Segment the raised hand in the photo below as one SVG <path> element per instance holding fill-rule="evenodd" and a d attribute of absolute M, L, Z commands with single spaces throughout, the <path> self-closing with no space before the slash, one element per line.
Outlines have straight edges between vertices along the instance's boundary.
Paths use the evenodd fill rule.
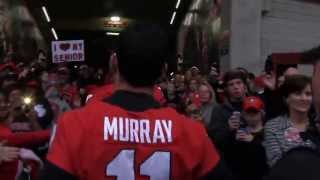
<path fill-rule="evenodd" d="M 0 143 L 0 164 L 4 162 L 10 162 L 18 158 L 20 150 L 18 149 L 20 148 L 10 147 L 4 146 L 4 142 Z"/>

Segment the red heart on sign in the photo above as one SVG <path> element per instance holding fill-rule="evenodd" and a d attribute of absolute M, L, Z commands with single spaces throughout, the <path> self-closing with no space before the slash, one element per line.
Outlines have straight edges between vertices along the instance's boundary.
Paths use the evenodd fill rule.
<path fill-rule="evenodd" d="M 66 51 L 70 48 L 70 44 L 68 43 L 62 43 L 61 45 L 60 43 L 60 48 L 61 50 Z"/>

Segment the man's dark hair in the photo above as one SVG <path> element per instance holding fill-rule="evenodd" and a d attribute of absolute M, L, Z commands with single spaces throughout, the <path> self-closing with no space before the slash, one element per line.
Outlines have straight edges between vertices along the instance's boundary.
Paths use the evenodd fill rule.
<path fill-rule="evenodd" d="M 44 50 L 43 49 L 39 49 L 37 52 L 37 59 L 41 53 L 42 54 L 46 56 L 47 56 Z"/>
<path fill-rule="evenodd" d="M 319 169 L 320 161 L 320 156 L 319 151 L 315 150 L 305 147 L 299 147 L 291 150 L 284 155 L 282 159 L 280 159 L 270 171 L 268 176 L 264 179 L 267 180 L 299 180 L 303 179 L 310 180 L 319 180 L 320 178 L 320 173 Z"/>
<path fill-rule="evenodd" d="M 312 64 L 316 62 L 318 60 L 320 60 L 320 46 L 318 46 L 314 48 L 309 50 L 302 53 L 301 62 L 305 64 Z"/>
<path fill-rule="evenodd" d="M 303 75 L 294 75 L 287 77 L 285 81 L 281 87 L 280 88 L 281 95 L 286 98 L 291 94 L 294 93 L 303 91 L 307 86 L 307 85 L 311 85 L 311 78 L 307 76 Z"/>
<path fill-rule="evenodd" d="M 274 72 L 274 65 L 272 61 L 272 57 L 273 56 L 269 55 L 266 60 L 265 63 L 264 67 L 264 71 L 268 74 L 270 74 L 273 70 Z"/>
<path fill-rule="evenodd" d="M 10 85 L 4 89 L 3 89 L 2 93 L 3 92 L 8 98 L 12 92 L 18 90 L 22 92 L 24 92 L 25 88 L 24 87 L 21 83 L 15 83 Z"/>
<path fill-rule="evenodd" d="M 0 89 L 0 96 L 2 96 L 6 98 L 7 98 L 8 95 L 6 91 L 1 88 Z"/>
<path fill-rule="evenodd" d="M 286 71 L 290 68 L 296 68 L 297 70 L 298 66 L 297 64 L 291 64 L 287 65 L 279 64 L 281 65 L 277 65 L 277 68 L 276 73 L 277 77 L 282 76 L 283 76 Z"/>
<path fill-rule="evenodd" d="M 236 70 L 243 72 L 245 74 L 249 74 L 249 71 L 246 69 L 242 67 L 237 67 Z"/>
<path fill-rule="evenodd" d="M 160 77 L 164 66 L 166 53 L 167 49 L 167 37 L 165 32 L 158 26 L 153 24 L 145 23 L 140 23 L 129 26 L 121 35 L 120 38 L 120 43 L 118 53 L 118 65 L 121 76 L 123 78 L 132 86 L 140 87 L 153 86 L 158 78 Z"/>
<path fill-rule="evenodd" d="M 248 73 L 248 77 L 250 80 L 254 80 L 256 78 L 255 74 L 254 74 L 250 72 Z"/>
<path fill-rule="evenodd" d="M 242 71 L 236 70 L 232 70 L 227 72 L 226 72 L 223 78 L 224 84 L 226 86 L 228 82 L 235 79 L 239 79 L 242 80 L 245 85 L 247 84 L 246 81 L 246 76 Z"/>

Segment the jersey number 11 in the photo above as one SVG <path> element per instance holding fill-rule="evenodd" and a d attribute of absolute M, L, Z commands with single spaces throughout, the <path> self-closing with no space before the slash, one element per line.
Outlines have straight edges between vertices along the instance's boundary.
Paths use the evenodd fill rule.
<path fill-rule="evenodd" d="M 165 152 L 157 151 L 147 158 L 140 166 L 140 175 L 150 177 L 150 180 L 170 180 L 170 152 Z M 135 166 L 134 162 L 135 150 L 123 150 L 106 166 L 106 176 L 113 176 L 117 177 L 117 180 L 135 180 Z"/>

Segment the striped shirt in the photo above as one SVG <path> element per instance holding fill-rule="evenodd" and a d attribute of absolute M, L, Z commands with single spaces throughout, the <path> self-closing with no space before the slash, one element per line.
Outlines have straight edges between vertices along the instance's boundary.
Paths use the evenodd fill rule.
<path fill-rule="evenodd" d="M 300 137 L 300 133 L 299 132 L 297 133 L 293 131 L 297 131 L 293 126 L 291 122 L 288 118 L 287 116 L 278 116 L 278 117 L 271 120 L 266 123 L 265 128 L 265 140 L 263 144 L 265 146 L 267 158 L 267 162 L 269 166 L 273 166 L 283 155 L 286 152 L 296 147 L 303 146 L 314 148 L 315 148 L 315 144 L 309 140 L 304 140 Z"/>

